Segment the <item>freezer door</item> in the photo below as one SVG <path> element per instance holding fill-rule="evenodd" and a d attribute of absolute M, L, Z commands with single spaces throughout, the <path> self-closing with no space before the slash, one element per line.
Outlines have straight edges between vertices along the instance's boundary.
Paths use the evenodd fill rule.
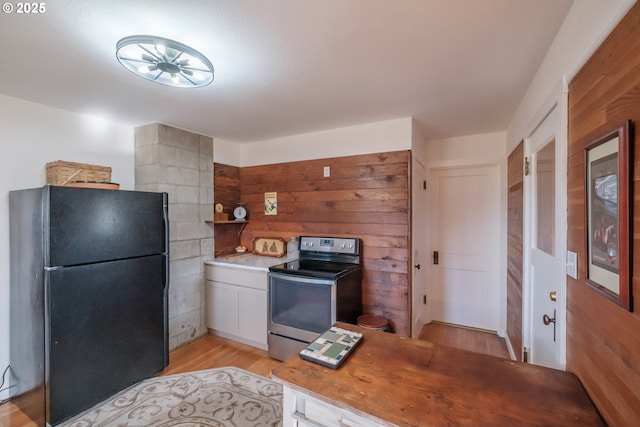
<path fill-rule="evenodd" d="M 47 421 L 54 425 L 90 407 L 139 380 L 150 377 L 164 369 L 168 362 L 168 346 L 166 322 L 165 256 L 151 256 L 140 258 L 49 270 L 45 281 L 50 321 L 45 331 L 47 353 L 49 360 L 45 381 L 47 408 Z"/>
<path fill-rule="evenodd" d="M 56 186 L 46 186 L 44 190 L 46 199 L 44 216 L 48 219 L 49 228 L 44 230 L 48 233 L 49 248 L 46 256 L 48 266 L 67 266 L 122 259 L 164 253 L 167 247 L 168 223 L 166 205 L 166 193 L 161 193 L 105 190 Z"/>

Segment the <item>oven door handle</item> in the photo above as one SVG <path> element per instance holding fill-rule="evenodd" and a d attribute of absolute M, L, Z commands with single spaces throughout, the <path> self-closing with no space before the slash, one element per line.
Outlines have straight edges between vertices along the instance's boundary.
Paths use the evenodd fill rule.
<path fill-rule="evenodd" d="M 270 284 L 272 279 L 281 279 L 298 283 L 303 283 L 313 285 L 335 285 L 335 280 L 333 279 L 304 276 L 293 274 L 280 273 L 274 272 L 269 272 L 268 275 Z"/>

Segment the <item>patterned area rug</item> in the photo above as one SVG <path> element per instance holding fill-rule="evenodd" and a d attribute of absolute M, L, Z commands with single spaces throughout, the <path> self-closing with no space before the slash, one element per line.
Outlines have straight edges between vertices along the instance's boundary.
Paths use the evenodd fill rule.
<path fill-rule="evenodd" d="M 282 426 L 282 389 L 281 385 L 261 376 L 233 367 L 226 367 L 147 379 L 129 388 L 61 425 L 67 427 L 127 426 L 132 427 L 152 426 L 157 427 L 268 427 Z"/>

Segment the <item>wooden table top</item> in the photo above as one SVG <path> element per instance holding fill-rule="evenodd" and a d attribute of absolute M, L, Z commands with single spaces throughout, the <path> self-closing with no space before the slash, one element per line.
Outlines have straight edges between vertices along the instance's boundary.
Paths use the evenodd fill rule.
<path fill-rule="evenodd" d="M 402 426 L 483 425 L 499 426 L 534 425 L 575 426 L 600 426 L 605 425 L 577 377 L 570 373 L 452 348 L 363 328 L 338 322 L 336 326 L 364 333 L 364 340 L 337 371 L 295 356 L 273 370 L 272 377 L 284 384 L 338 407 L 349 409 L 361 414 L 369 414 L 393 424 Z"/>

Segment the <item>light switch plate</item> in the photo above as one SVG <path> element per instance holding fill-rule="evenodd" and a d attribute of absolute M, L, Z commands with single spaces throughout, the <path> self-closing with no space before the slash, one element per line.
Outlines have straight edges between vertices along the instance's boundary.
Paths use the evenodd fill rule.
<path fill-rule="evenodd" d="M 326 177 L 330 177 L 330 166 L 325 166 L 323 169 L 323 176 Z"/>
<path fill-rule="evenodd" d="M 577 253 L 571 251 L 567 251 L 566 274 L 575 279 L 577 279 Z"/>

